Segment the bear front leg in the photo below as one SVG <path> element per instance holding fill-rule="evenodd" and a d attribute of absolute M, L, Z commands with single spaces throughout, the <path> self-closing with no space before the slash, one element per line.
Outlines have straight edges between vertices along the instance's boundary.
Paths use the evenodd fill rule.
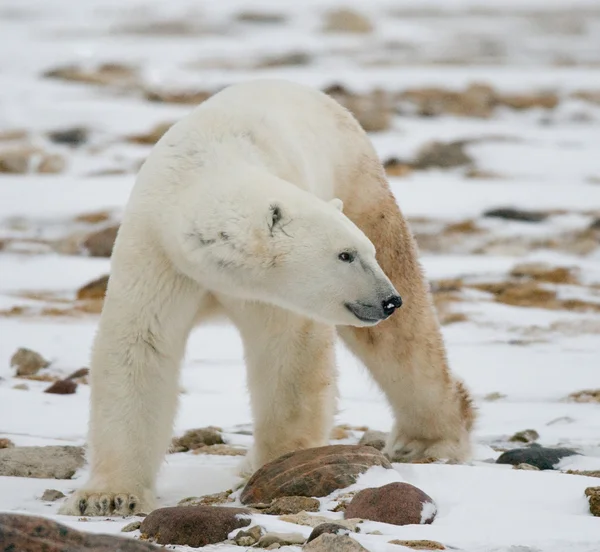
<path fill-rule="evenodd" d="M 128 250 L 126 257 L 116 250 L 112 263 L 111 276 L 97 334 L 93 346 L 90 374 L 91 406 L 88 441 L 91 469 L 89 481 L 69 498 L 60 510 L 61 514 L 94 516 L 125 515 L 141 512 L 149 513 L 154 507 L 156 477 L 170 441 L 177 401 L 179 367 L 199 301 L 200 292 L 196 284 L 174 272 L 167 261 L 155 250 L 144 251 L 140 245 Z"/>
<path fill-rule="evenodd" d="M 385 450 L 390 457 L 399 460 L 411 460 L 428 457 L 444 458 L 456 461 L 466 461 L 471 456 L 471 433 L 474 421 L 474 413 L 470 396 L 462 383 L 450 373 L 444 344 L 428 285 L 423 275 L 418 261 L 416 244 L 387 184 L 381 176 L 371 187 L 362 182 L 361 189 L 353 198 L 344 198 L 345 213 L 369 238 L 376 248 L 378 262 L 403 299 L 403 306 L 384 322 L 369 328 L 339 327 L 338 332 L 348 346 L 365 364 L 389 400 L 395 416 L 395 423 Z"/>
<path fill-rule="evenodd" d="M 335 331 L 333 327 L 321 324 L 276 307 L 260 303 L 252 303 L 220 297 L 220 301 L 240 332 L 244 345 L 248 384 L 254 423 L 254 444 L 242 468 L 242 475 L 249 476 L 264 464 L 292 451 L 321 446 L 328 444 L 336 406 Z"/>

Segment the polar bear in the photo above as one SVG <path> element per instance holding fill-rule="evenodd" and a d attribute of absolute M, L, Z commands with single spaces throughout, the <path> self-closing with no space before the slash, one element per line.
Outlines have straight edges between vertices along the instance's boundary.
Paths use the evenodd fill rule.
<path fill-rule="evenodd" d="M 238 327 L 244 346 L 254 426 L 254 446 L 248 458 L 249 472 L 289 451 L 327 444 L 336 405 L 334 344 L 337 335 L 361 359 L 389 400 L 395 420 L 385 452 L 408 460 L 430 456 L 463 461 L 469 457 L 474 413 L 467 389 L 449 372 L 445 349 L 428 287 L 418 262 L 416 244 L 385 179 L 385 173 L 366 134 L 350 113 L 322 92 L 283 80 L 260 80 L 229 86 L 196 108 L 160 138 L 141 169 L 129 200 L 113 251 L 110 279 L 91 358 L 90 480 L 64 504 L 60 512 L 75 515 L 101 515 L 149 512 L 154 506 L 156 477 L 170 441 L 177 402 L 179 368 L 192 327 L 222 312 Z"/>

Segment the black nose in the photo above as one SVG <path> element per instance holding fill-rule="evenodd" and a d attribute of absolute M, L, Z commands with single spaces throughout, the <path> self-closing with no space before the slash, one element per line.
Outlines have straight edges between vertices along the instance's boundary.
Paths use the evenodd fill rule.
<path fill-rule="evenodd" d="M 382 301 L 382 307 L 383 311 L 386 316 L 390 316 L 394 311 L 402 306 L 402 300 L 400 296 L 394 295 Z"/>

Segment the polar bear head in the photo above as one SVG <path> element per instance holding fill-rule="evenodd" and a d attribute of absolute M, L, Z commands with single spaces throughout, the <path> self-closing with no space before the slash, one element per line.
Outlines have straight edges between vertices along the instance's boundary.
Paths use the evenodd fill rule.
<path fill-rule="evenodd" d="M 202 267 L 202 280 L 213 290 L 247 300 L 260 300 L 328 324 L 362 326 L 374 325 L 387 318 L 402 304 L 398 293 L 375 259 L 375 247 L 361 230 L 342 213 L 342 201 L 335 199 L 329 203 L 286 183 L 286 186 L 272 187 L 260 194 L 246 193 L 248 188 L 238 189 L 236 195 L 211 208 L 212 213 L 220 212 L 221 217 L 203 217 L 204 228 L 194 249 L 203 255 L 195 264 Z"/>

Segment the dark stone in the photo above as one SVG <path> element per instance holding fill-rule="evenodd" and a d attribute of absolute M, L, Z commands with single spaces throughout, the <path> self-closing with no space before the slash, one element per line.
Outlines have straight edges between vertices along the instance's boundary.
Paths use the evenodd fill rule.
<path fill-rule="evenodd" d="M 432 498 L 416 487 L 407 483 L 395 482 L 376 488 L 365 489 L 356 494 L 346 508 L 344 515 L 346 519 L 358 518 L 397 525 L 422 524 L 430 524 L 434 520 L 437 508 Z"/>
<path fill-rule="evenodd" d="M 90 256 L 95 257 L 111 257 L 115 240 L 118 232 L 119 226 L 112 226 L 90 234 L 86 238 L 83 243 L 84 248 L 89 252 Z"/>
<path fill-rule="evenodd" d="M 45 393 L 56 394 L 75 394 L 77 387 L 77 383 L 68 378 L 64 380 L 60 380 L 55 382 L 49 387 L 44 391 Z"/>
<path fill-rule="evenodd" d="M 589 229 L 594 230 L 600 230 L 600 218 L 597 218 L 590 224 Z"/>
<path fill-rule="evenodd" d="M 101 535 L 84 533 L 42 517 L 1 513 L 0 518 L 0 550 L 7 552 L 77 552 L 81 551 L 100 552 L 150 552 L 160 549 L 148 543 L 107 535 Z"/>
<path fill-rule="evenodd" d="M 544 220 L 548 217 L 548 213 L 537 211 L 531 211 L 512 208 L 497 208 L 488 210 L 483 213 L 483 217 L 494 218 L 499 218 L 507 220 L 526 222 L 540 222 Z"/>
<path fill-rule="evenodd" d="M 351 533 L 351 532 L 348 528 L 336 523 L 323 523 L 315 527 L 308 538 L 307 543 L 314 540 L 323 534 L 327 533 L 337 535 L 347 535 Z"/>
<path fill-rule="evenodd" d="M 242 508 L 233 508 L 213 506 L 180 506 L 156 509 L 144 519 L 140 528 L 141 534 L 154 539 L 160 544 L 166 544 L 185 545 L 193 547 L 199 547 L 221 542 L 227 539 L 230 532 L 239 528 L 248 526 L 251 521 L 249 517 L 240 517 L 251 514 L 249 510 Z"/>
<path fill-rule="evenodd" d="M 260 468 L 247 483 L 240 497 L 242 504 L 261 503 L 270 503 L 273 499 L 284 496 L 323 497 L 338 489 L 347 487 L 355 483 L 358 476 L 373 466 L 380 466 L 391 469 L 391 464 L 382 453 L 371 447 L 355 445 L 332 445 L 296 451 L 286 454 Z"/>
<path fill-rule="evenodd" d="M 580 454 L 574 450 L 566 448 L 548 448 L 537 445 L 533 445 L 529 447 L 511 450 L 503 453 L 495 462 L 499 464 L 505 464 L 516 465 L 524 463 L 529 464 L 543 470 L 550 470 L 554 469 L 561 459 L 570 456 Z"/>
<path fill-rule="evenodd" d="M 87 129 L 80 127 L 74 127 L 76 128 L 65 129 L 51 132 L 47 135 L 51 141 L 58 144 L 77 146 L 81 145 L 87 142 L 88 138 L 88 133 Z"/>

